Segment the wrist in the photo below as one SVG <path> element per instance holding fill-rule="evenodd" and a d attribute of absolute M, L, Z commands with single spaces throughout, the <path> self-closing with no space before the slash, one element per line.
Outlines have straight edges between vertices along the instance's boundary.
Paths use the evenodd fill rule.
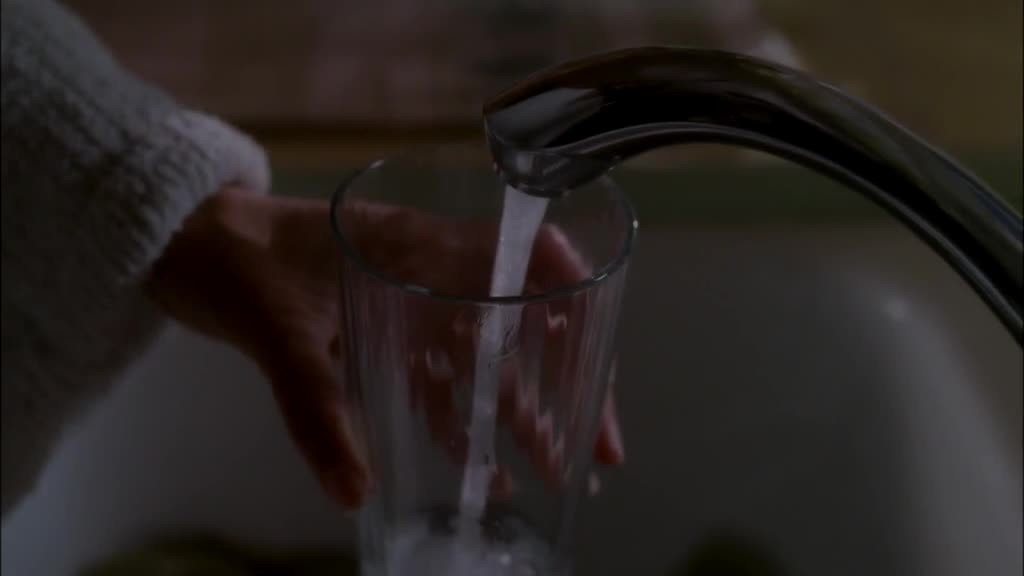
<path fill-rule="evenodd" d="M 237 186 L 226 186 L 199 204 L 187 218 L 172 238 L 152 267 L 145 281 L 146 292 L 167 314 L 176 319 L 213 335 L 225 337 L 223 327 L 209 321 L 206 308 L 214 291 L 227 288 L 233 279 L 231 275 L 246 267 L 244 261 L 254 242 L 262 243 L 269 233 L 268 213 L 261 205 L 266 197 Z"/>

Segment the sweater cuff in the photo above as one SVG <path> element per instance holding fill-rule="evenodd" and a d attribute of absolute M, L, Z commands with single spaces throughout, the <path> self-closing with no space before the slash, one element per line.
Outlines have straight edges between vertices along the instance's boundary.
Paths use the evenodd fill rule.
<path fill-rule="evenodd" d="M 135 202 L 122 202 L 112 206 L 114 226 L 133 238 L 118 237 L 107 249 L 108 262 L 115 267 L 113 277 L 124 283 L 140 283 L 189 215 L 207 198 L 227 185 L 236 184 L 256 192 L 267 192 L 270 185 L 270 174 L 266 154 L 253 140 L 216 118 L 192 111 L 176 111 L 131 151 L 121 168 L 107 178 L 105 185 L 111 187 L 115 197 L 134 198 Z M 118 250 L 130 250 L 128 254 L 118 254 Z"/>
<path fill-rule="evenodd" d="M 268 192 L 270 185 L 270 174 L 266 155 L 261 147 L 248 136 L 216 118 L 199 112 L 184 110 L 168 119 L 168 126 L 183 137 L 195 143 L 207 158 L 213 161 L 215 166 L 215 177 L 220 180 L 220 184 L 237 183 L 253 191 Z"/>
<path fill-rule="evenodd" d="M 61 248 L 60 240 L 33 231 L 40 223 L 25 230 L 26 238 L 12 234 L 22 252 L 9 253 L 5 234 L 4 288 L 3 467 L 3 513 L 31 487 L 62 430 L 89 401 L 104 391 L 153 340 L 164 318 L 143 294 L 142 285 L 150 269 L 187 217 L 206 198 L 232 182 L 257 191 L 267 191 L 270 175 L 264 153 L 252 140 L 214 118 L 193 112 L 175 111 L 136 133 L 124 154 L 98 180 L 92 202 L 74 204 L 79 210 L 70 215 L 58 210 L 53 218 L 67 226 L 74 256 L 59 258 L 69 248 Z M 14 218 L 34 218 L 40 213 L 8 214 L 5 201 L 5 228 L 18 222 Z"/>

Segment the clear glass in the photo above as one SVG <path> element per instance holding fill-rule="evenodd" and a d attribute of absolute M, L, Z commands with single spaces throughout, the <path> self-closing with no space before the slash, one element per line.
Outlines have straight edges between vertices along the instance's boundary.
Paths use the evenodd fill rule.
<path fill-rule="evenodd" d="M 482 149 L 450 149 L 414 154 L 376 163 L 344 184 L 335 195 L 331 217 L 340 249 L 343 387 L 374 478 L 374 489 L 360 519 L 362 569 L 364 574 L 568 574 L 576 513 L 587 490 L 597 432 L 612 364 L 615 330 L 635 226 L 633 210 L 622 192 L 607 177 L 593 182 L 584 190 L 550 201 L 532 246 L 522 291 L 498 297 L 490 295 L 497 241 L 515 233 L 499 227 L 507 194 Z"/>

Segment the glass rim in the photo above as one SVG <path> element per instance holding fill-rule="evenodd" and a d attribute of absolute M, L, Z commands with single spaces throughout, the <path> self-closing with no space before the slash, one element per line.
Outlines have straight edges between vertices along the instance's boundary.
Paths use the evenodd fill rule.
<path fill-rule="evenodd" d="M 342 227 L 338 212 L 347 193 L 359 180 L 373 171 L 380 170 L 396 163 L 401 159 L 417 156 L 414 152 L 408 151 L 376 160 L 350 174 L 340 183 L 332 195 L 329 209 L 332 234 L 343 256 L 356 265 L 360 271 L 384 283 L 412 294 L 455 303 L 481 305 L 522 305 L 552 301 L 581 293 L 602 283 L 623 269 L 631 254 L 638 226 L 635 210 L 628 197 L 617 183 L 606 173 L 593 181 L 610 188 L 615 198 L 625 213 L 626 231 L 619 252 L 603 266 L 583 279 L 573 283 L 569 283 L 540 293 L 528 295 L 467 297 L 444 292 L 411 282 L 406 282 L 385 274 L 367 262 L 349 240 Z M 425 151 L 436 152 L 447 147 L 427 147 Z"/>

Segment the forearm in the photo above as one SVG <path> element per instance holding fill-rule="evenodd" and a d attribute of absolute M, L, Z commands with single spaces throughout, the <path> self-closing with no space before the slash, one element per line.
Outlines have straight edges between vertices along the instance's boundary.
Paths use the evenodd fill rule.
<path fill-rule="evenodd" d="M 268 176 L 263 152 L 247 139 L 216 120 L 179 109 L 169 98 L 125 72 L 76 18 L 48 0 L 3 1 L 2 174 L 3 512 L 30 486 L 63 424 L 138 354 L 151 337 L 160 318 L 146 302 L 140 288 L 149 269 L 194 207 L 227 183 L 236 181 L 257 190 L 266 188 Z"/>

